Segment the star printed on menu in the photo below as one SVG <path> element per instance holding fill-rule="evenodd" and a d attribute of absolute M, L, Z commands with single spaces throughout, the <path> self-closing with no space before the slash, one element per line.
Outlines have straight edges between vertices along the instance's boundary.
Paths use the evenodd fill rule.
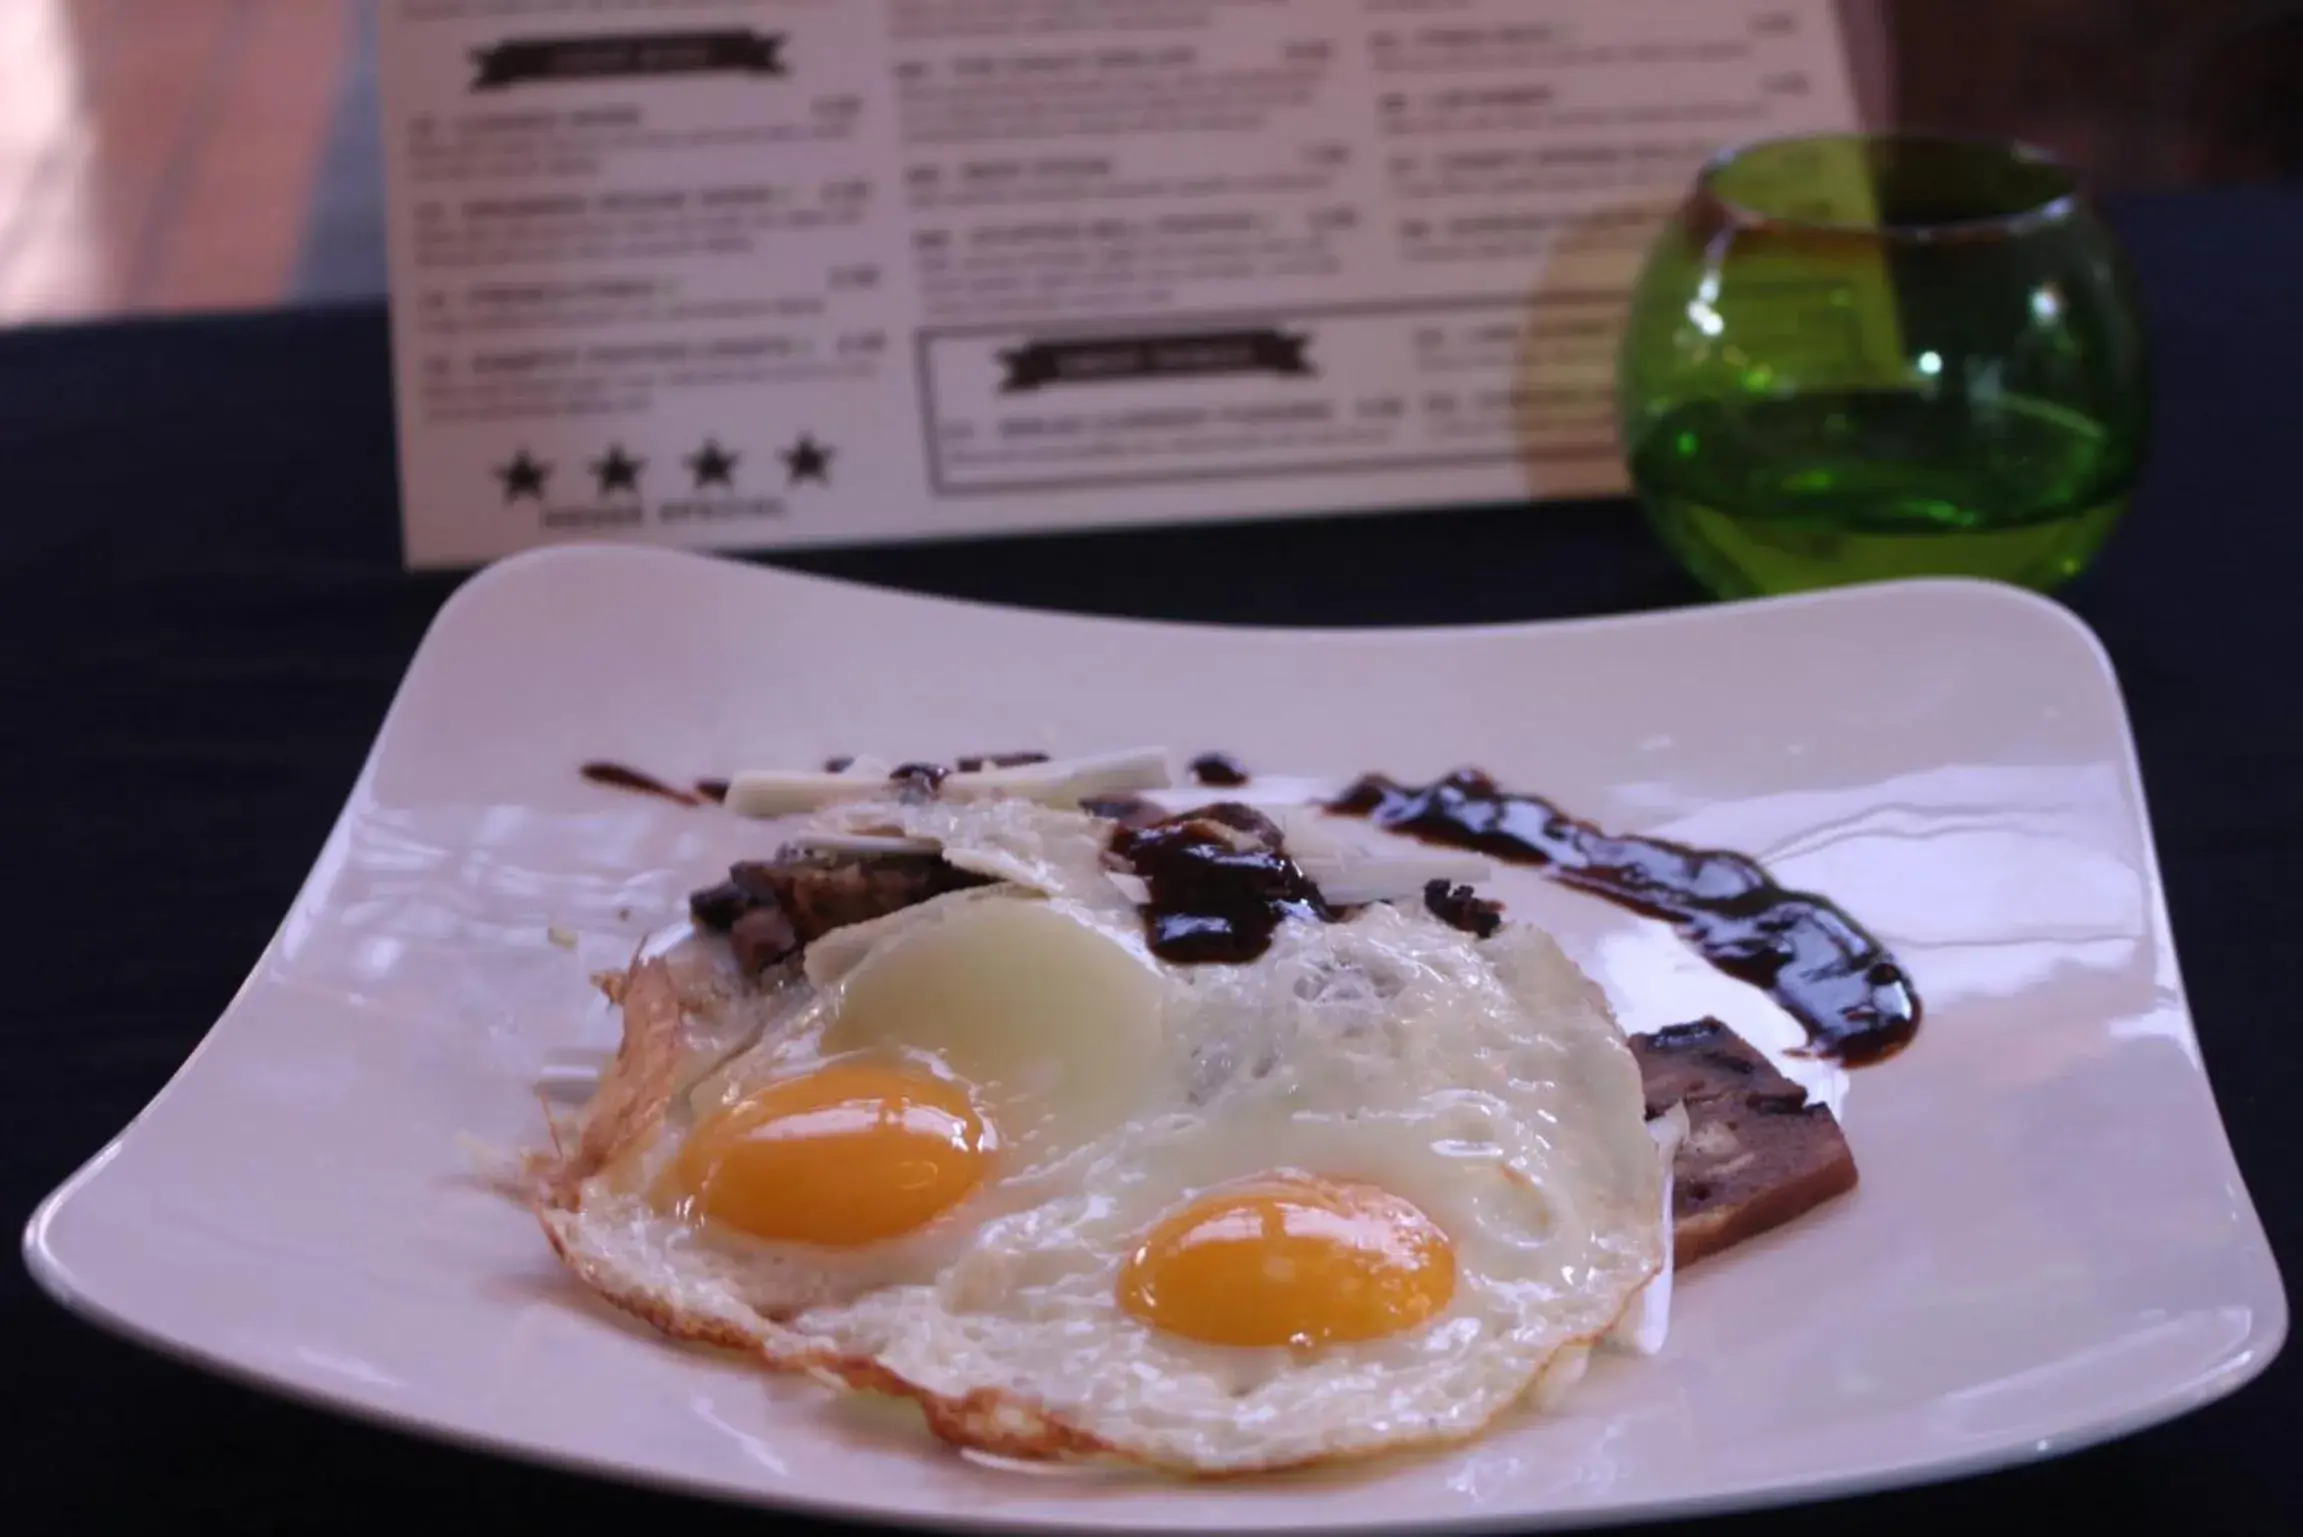
<path fill-rule="evenodd" d="M 828 486 L 830 482 L 829 470 L 836 453 L 835 449 L 816 441 L 811 433 L 803 432 L 795 445 L 778 453 L 787 468 L 787 484 L 794 488 L 806 481 Z"/>
<path fill-rule="evenodd" d="M 707 439 L 700 450 L 685 460 L 694 478 L 695 489 L 699 492 L 713 486 L 733 490 L 733 473 L 742 456 L 723 449 L 715 439 Z"/>
<path fill-rule="evenodd" d="M 644 458 L 631 456 L 619 445 L 612 445 L 605 456 L 591 463 L 590 470 L 597 480 L 600 497 L 605 498 L 618 492 L 637 494 L 639 490 L 639 477 L 647 462 Z"/>
<path fill-rule="evenodd" d="M 547 462 L 537 461 L 523 445 L 508 464 L 497 466 L 493 472 L 502 483 L 504 500 L 507 505 L 524 497 L 543 502 L 546 484 L 552 472 L 552 466 Z"/>

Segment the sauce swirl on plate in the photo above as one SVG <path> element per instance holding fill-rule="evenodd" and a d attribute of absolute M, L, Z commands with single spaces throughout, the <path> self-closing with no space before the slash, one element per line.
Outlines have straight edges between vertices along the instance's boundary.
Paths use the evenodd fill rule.
<path fill-rule="evenodd" d="M 657 796 L 688 807 L 699 804 L 698 795 L 677 788 L 641 771 L 614 762 L 594 761 L 583 764 L 579 771 L 584 780 L 597 784 Z"/>
<path fill-rule="evenodd" d="M 1845 911 L 1822 896 L 1783 889 L 1754 861 L 1739 853 L 1699 850 L 1658 839 L 1607 834 L 1538 797 L 1505 791 L 1484 773 L 1467 768 L 1421 787 L 1403 785 L 1375 773 L 1363 777 L 1330 806 L 1331 811 L 1365 817 L 1378 827 L 1436 845 L 1475 850 L 1498 860 L 1533 867 L 1560 883 L 1669 924 L 1715 969 L 1768 992 L 1805 1029 L 1809 1052 L 1855 1067 L 1883 1061 L 1910 1044 L 1921 1018 L 1921 1003 L 1908 977 L 1889 952 Z"/>

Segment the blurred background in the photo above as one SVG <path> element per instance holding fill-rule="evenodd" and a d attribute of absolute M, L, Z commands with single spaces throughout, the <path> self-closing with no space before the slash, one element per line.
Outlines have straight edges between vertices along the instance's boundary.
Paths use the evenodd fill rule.
<path fill-rule="evenodd" d="M 374 295 L 384 290 L 381 154 L 377 131 L 374 0 L 0 0 L 0 325 L 136 313 L 248 307 Z M 1846 29 L 1867 114 L 1876 125 L 1947 127 L 2028 139 L 2073 159 L 2104 192 L 2303 176 L 2303 0 L 1843 0 Z"/>

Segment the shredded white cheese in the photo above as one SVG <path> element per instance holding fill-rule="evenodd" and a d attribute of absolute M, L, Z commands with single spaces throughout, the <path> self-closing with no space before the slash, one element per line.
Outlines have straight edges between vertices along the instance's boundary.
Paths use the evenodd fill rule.
<path fill-rule="evenodd" d="M 1166 749 L 1148 748 L 1112 754 L 950 774 L 941 781 L 936 794 L 945 801 L 961 802 L 1011 796 L 1060 807 L 1077 805 L 1083 799 L 1169 787 L 1173 782 Z M 728 809 L 746 817 L 766 818 L 814 811 L 839 802 L 883 798 L 890 793 L 885 774 L 866 776 L 851 769 L 841 774 L 750 769 L 732 776 L 725 802 Z"/>
<path fill-rule="evenodd" d="M 1349 854 L 1335 855 L 1295 855 L 1295 862 L 1319 888 L 1323 897 L 1334 906 L 1357 906 L 1372 902 L 1397 901 L 1420 897 L 1429 882 L 1473 883 L 1490 879 L 1493 865 L 1480 855 L 1437 853 L 1390 856 Z"/>

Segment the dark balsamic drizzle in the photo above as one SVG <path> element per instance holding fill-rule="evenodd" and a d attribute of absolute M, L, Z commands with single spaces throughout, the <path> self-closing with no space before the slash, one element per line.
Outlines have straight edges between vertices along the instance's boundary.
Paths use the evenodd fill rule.
<path fill-rule="evenodd" d="M 580 767 L 582 778 L 598 784 L 652 795 L 684 805 L 724 804 L 731 782 L 718 776 L 695 779 L 692 791 L 685 791 L 641 771 L 613 762 L 588 762 Z M 888 781 L 902 791 L 921 797 L 932 797 L 955 768 L 937 762 L 906 762 L 889 773 Z M 1048 755 L 1036 750 L 964 756 L 955 761 L 957 771 L 970 772 L 1017 767 L 1048 761 Z M 846 773 L 857 760 L 844 754 L 824 761 L 824 773 Z"/>
<path fill-rule="evenodd" d="M 1424 888 L 1424 904 L 1431 914 L 1452 927 L 1481 939 L 1491 937 L 1501 927 L 1503 906 L 1500 902 L 1478 897 L 1471 886 L 1462 884 L 1451 885 L 1446 880 L 1432 880 Z"/>
<path fill-rule="evenodd" d="M 971 754 L 957 757 L 951 765 L 917 762 L 902 764 L 891 774 L 891 778 L 904 777 L 914 772 L 932 769 L 938 779 L 954 771 L 971 772 L 1025 766 L 1049 761 L 1049 753 L 1032 750 Z M 853 754 L 840 754 L 824 759 L 823 772 L 833 774 L 847 773 L 858 760 Z"/>
<path fill-rule="evenodd" d="M 1207 752 L 1193 759 L 1188 766 L 1188 770 L 1195 782 L 1207 787 L 1232 788 L 1248 784 L 1251 775 L 1236 757 L 1220 752 Z"/>
<path fill-rule="evenodd" d="M 1080 809 L 1088 815 L 1118 822 L 1129 827 L 1147 827 L 1166 819 L 1168 814 L 1161 806 L 1143 797 L 1130 794 L 1084 797 L 1080 802 Z"/>
<path fill-rule="evenodd" d="M 1292 914 L 1331 922 L 1337 916 L 1302 870 L 1281 851 L 1282 831 L 1259 811 L 1236 803 L 1217 803 L 1147 825 L 1119 824 L 1112 834 L 1110 849 L 1145 881 L 1151 899 L 1144 909 L 1148 946 L 1156 956 L 1175 964 L 1244 963 L 1264 954 L 1279 923 Z"/>
<path fill-rule="evenodd" d="M 990 769 L 1000 769 L 1026 766 L 1050 761 L 1048 753 L 1029 750 L 961 756 L 955 760 L 956 770 L 963 772 L 980 772 Z"/>
<path fill-rule="evenodd" d="M 1840 908 L 1818 895 L 1783 890 L 1751 858 L 1731 852 L 1698 850 L 1657 839 L 1609 836 L 1538 797 L 1509 793 L 1477 770 L 1463 770 L 1423 787 L 1404 786 L 1379 775 L 1364 776 L 1329 808 L 1368 818 L 1377 826 L 1433 844 L 1475 850 L 1500 860 L 1539 868 L 1550 878 L 1643 915 L 1668 921 L 1690 946 L 1721 972 L 1769 992 L 1803 1027 L 1812 1053 L 1855 1067 L 1883 1061 L 1910 1043 L 1921 1020 L 1921 1003 L 1908 977 L 1887 950 Z"/>
<path fill-rule="evenodd" d="M 582 778 L 595 784 L 656 796 L 686 806 L 699 805 L 698 797 L 637 770 L 614 762 L 595 761 L 582 764 L 579 771 Z"/>
<path fill-rule="evenodd" d="M 891 784 L 910 789 L 931 797 L 952 770 L 948 766 L 929 762 L 908 762 L 896 767 L 887 777 Z"/>

